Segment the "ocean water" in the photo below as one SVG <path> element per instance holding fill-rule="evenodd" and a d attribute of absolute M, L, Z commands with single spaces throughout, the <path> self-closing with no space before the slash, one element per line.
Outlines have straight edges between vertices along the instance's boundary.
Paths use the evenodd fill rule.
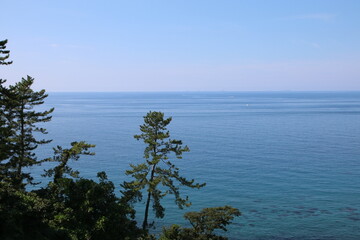
<path fill-rule="evenodd" d="M 125 180 L 130 180 L 124 173 L 130 163 L 140 163 L 142 159 L 144 145 L 132 137 L 138 133 L 145 114 L 149 111 L 160 111 L 173 118 L 169 128 L 173 139 L 181 139 L 191 150 L 183 159 L 174 161 L 184 176 L 208 183 L 201 190 L 183 189 L 182 193 L 189 196 L 193 204 L 189 209 L 179 210 L 174 204 L 172 196 L 163 201 L 167 213 L 164 219 L 156 220 L 157 232 L 164 225 L 175 223 L 186 225 L 186 221 L 181 216 L 187 211 L 195 211 L 205 207 L 228 205 L 238 208 L 242 212 L 242 216 L 236 218 L 225 235 L 232 239 L 360 239 L 360 92 L 260 92 L 248 93 L 244 92 L 180 93 L 50 93 L 44 108 L 55 107 L 52 121 L 46 125 L 49 131 L 48 138 L 53 139 L 52 144 L 39 148 L 39 157 L 51 155 L 51 147 L 56 145 L 69 146 L 70 142 L 83 140 L 96 145 L 95 156 L 82 158 L 71 166 L 80 170 L 82 176 L 95 179 L 97 171 L 106 171 L 109 177 L 117 186 Z M 143 204 L 136 205 L 139 223 L 143 212 Z M 34 175 L 39 175 L 43 169 L 33 168 Z"/>

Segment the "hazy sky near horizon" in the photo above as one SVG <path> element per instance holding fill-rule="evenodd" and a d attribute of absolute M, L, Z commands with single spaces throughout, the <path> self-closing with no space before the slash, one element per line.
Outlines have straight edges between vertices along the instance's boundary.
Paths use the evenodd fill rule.
<path fill-rule="evenodd" d="M 36 89 L 44 88 L 48 91 L 289 91 L 333 91 L 360 90 L 360 0 L 354 0 L 222 0 L 177 0 L 81 1 L 71 0 L 55 1 L 33 0 L 24 1 L 14 0 L 1 2 L 2 23 L 0 27 L 0 39 L 9 39 L 7 47 L 11 52 L 12 65 L 0 67 L 1 78 L 5 78 L 12 84 L 28 74 L 36 79 Z"/>

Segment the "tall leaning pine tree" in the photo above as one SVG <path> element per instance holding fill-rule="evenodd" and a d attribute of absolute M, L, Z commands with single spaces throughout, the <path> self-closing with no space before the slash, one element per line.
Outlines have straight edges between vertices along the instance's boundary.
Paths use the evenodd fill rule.
<path fill-rule="evenodd" d="M 141 201 L 143 197 L 143 193 L 145 193 L 145 207 L 144 218 L 142 226 L 144 231 L 149 228 L 148 219 L 150 206 L 150 202 L 157 218 L 164 218 L 165 209 L 161 204 L 161 199 L 166 195 L 171 194 L 175 196 L 175 202 L 180 209 L 185 206 L 189 206 L 192 204 L 188 201 L 188 197 L 182 198 L 180 194 L 180 186 L 184 186 L 192 188 L 200 188 L 206 185 L 204 184 L 195 183 L 194 179 L 188 180 L 180 175 L 179 170 L 170 160 L 171 155 L 175 155 L 175 158 L 182 159 L 182 152 L 189 152 L 189 147 L 183 146 L 181 140 L 170 139 L 170 134 L 166 126 L 171 122 L 172 118 L 164 118 L 164 113 L 160 112 L 150 112 L 144 118 L 144 124 L 140 126 L 141 134 L 133 136 L 138 140 L 142 140 L 146 145 L 144 152 L 144 162 L 138 165 L 130 164 L 131 170 L 126 171 L 126 174 L 132 176 L 135 180 L 128 182 L 124 182 L 122 186 L 125 190 L 123 192 L 125 200 L 136 202 Z"/>
<path fill-rule="evenodd" d="M 28 183 L 32 183 L 32 178 L 30 173 L 26 172 L 26 168 L 41 163 L 41 161 L 38 161 L 34 150 L 40 145 L 51 142 L 52 140 L 38 139 L 33 135 L 36 133 L 47 134 L 46 129 L 38 126 L 41 123 L 51 121 L 51 116 L 50 115 L 54 109 L 38 112 L 33 108 L 44 103 L 44 99 L 48 96 L 45 92 L 45 90 L 38 91 L 34 91 L 32 87 L 34 79 L 27 75 L 27 78 L 9 87 L 9 93 L 4 100 L 7 103 L 5 109 L 5 114 L 9 120 L 10 118 L 9 124 L 13 132 L 9 140 L 12 148 L 12 152 L 8 162 L 8 168 L 9 176 L 15 188 L 19 189 L 23 189 L 26 183 L 24 181 Z"/>

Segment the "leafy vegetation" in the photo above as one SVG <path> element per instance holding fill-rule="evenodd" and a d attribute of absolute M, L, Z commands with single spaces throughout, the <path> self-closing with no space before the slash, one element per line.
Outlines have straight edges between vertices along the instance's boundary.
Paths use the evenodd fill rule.
<path fill-rule="evenodd" d="M 126 171 L 133 179 L 122 184 L 122 196 L 116 196 L 114 183 L 108 180 L 105 172 L 98 172 L 96 181 L 82 177 L 79 171 L 70 167 L 68 162 L 79 160 L 82 155 L 95 155 L 91 150 L 96 146 L 82 141 L 71 143 L 69 148 L 58 146 L 54 148 L 54 156 L 39 161 L 34 150 L 52 141 L 34 137 L 47 133 L 45 128 L 39 127 L 39 123 L 49 122 L 54 109 L 38 112 L 35 108 L 44 103 L 47 96 L 45 90 L 33 91 L 32 86 L 34 79 L 28 76 L 14 85 L 5 86 L 6 80 L 0 80 L 0 239 L 8 240 L 19 239 L 61 240 L 134 239 L 156 239 L 156 236 L 149 234 L 148 214 L 151 201 L 156 217 L 164 217 L 165 209 L 161 204 L 161 199 L 168 194 L 174 195 L 176 204 L 180 208 L 190 205 L 187 195 L 184 199 L 180 194 L 180 186 L 199 188 L 205 186 L 180 176 L 179 170 L 170 160 L 171 155 L 180 160 L 183 153 L 189 151 L 188 147 L 182 145 L 182 141 L 170 139 L 170 134 L 166 127 L 171 122 L 172 118 L 165 118 L 162 112 L 149 112 L 144 118 L 144 124 L 140 126 L 141 134 L 134 136 L 138 140 L 142 140 L 146 145 L 144 152 L 144 162 L 137 165 L 131 164 L 131 170 Z M 229 206 L 213 208 L 206 208 L 199 212 L 189 212 L 184 215 L 193 228 L 183 228 L 177 225 L 164 229 L 159 239 L 227 239 L 213 234 L 218 228 L 227 231 L 226 227 L 234 217 L 241 215 L 238 210 Z M 28 167 L 39 165 L 46 161 L 55 163 L 54 167 L 46 170 L 43 176 L 51 179 L 48 184 L 36 190 L 28 190 L 27 186 L 35 182 Z M 141 201 L 145 192 L 145 211 L 141 229 L 135 221 L 135 211 L 131 203 Z M 4 49 L 7 41 L 0 41 L 0 65 L 7 65 L 13 63 L 8 61 L 9 51 Z"/>
<path fill-rule="evenodd" d="M 182 228 L 178 225 L 173 225 L 168 228 L 163 228 L 162 234 L 159 240 L 192 240 L 190 239 L 199 240 L 205 240 L 209 239 L 216 240 L 223 240 L 228 238 L 216 235 L 214 232 L 216 230 L 220 230 L 227 231 L 226 226 L 230 224 L 234 217 L 242 215 L 239 210 L 230 206 L 225 206 L 221 207 L 205 208 L 199 212 L 189 212 L 184 214 L 184 218 L 188 220 L 193 228 Z"/>

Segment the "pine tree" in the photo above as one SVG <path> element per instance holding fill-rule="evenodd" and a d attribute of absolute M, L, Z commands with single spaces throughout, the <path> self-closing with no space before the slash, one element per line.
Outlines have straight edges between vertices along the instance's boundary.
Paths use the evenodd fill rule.
<path fill-rule="evenodd" d="M 6 106 L 6 99 L 9 94 L 9 93 L 8 89 L 4 86 L 5 80 L 0 80 L 0 182 L 3 182 L 7 175 L 7 161 L 11 154 L 11 144 L 9 140 L 9 139 L 12 134 L 12 130 L 9 124 L 8 125 L 9 119 L 5 112 Z"/>
<path fill-rule="evenodd" d="M 33 182 L 30 173 L 25 173 L 24 169 L 40 163 L 37 159 L 36 155 L 33 151 L 40 145 L 48 143 L 52 140 L 47 140 L 43 139 L 39 140 L 35 138 L 34 133 L 47 134 L 46 128 L 38 127 L 38 123 L 47 122 L 51 120 L 51 116 L 48 115 L 54 111 L 53 107 L 49 110 L 41 112 L 35 112 L 34 107 L 44 103 L 44 99 L 48 96 L 44 90 L 36 92 L 31 88 L 34 81 L 34 79 L 29 76 L 12 86 L 9 86 L 7 93 L 4 97 L 3 101 L 6 103 L 4 107 L 4 114 L 8 122 L 8 125 L 12 131 L 10 136 L 7 141 L 11 151 L 10 157 L 7 164 L 9 179 L 10 177 L 15 188 L 20 189 L 24 188 L 23 180 L 27 180 L 29 184 Z"/>
<path fill-rule="evenodd" d="M 142 190 L 146 190 L 146 202 L 143 224 L 143 231 L 149 227 L 148 218 L 150 204 L 151 200 L 153 204 L 153 209 L 157 218 L 163 218 L 165 209 L 160 202 L 163 197 L 169 194 L 175 195 L 175 202 L 181 210 L 185 206 L 189 206 L 192 204 L 188 201 L 188 197 L 181 198 L 179 189 L 180 185 L 186 186 L 192 188 L 202 188 L 205 184 L 194 183 L 194 179 L 190 180 L 180 176 L 179 169 L 168 159 L 171 153 L 175 154 L 177 159 L 182 159 L 182 152 L 189 152 L 188 146 L 182 146 L 182 141 L 178 140 L 170 139 L 170 134 L 166 127 L 171 122 L 172 118 L 164 119 L 164 113 L 160 112 L 149 112 L 144 118 L 144 124 L 140 126 L 141 134 L 133 136 L 138 140 L 143 140 L 146 145 L 144 152 L 144 156 L 145 162 L 137 165 L 130 164 L 131 170 L 126 171 L 126 174 L 131 176 L 136 179 L 130 182 L 124 182 L 122 186 L 127 191 L 123 191 L 124 198 L 134 202 L 141 201 L 143 196 Z"/>
<path fill-rule="evenodd" d="M 5 116 L 5 96 L 8 95 L 8 89 L 3 84 L 7 81 L 0 78 L 0 181 L 1 183 L 6 176 L 6 161 L 10 155 L 10 148 L 8 140 L 11 134 L 11 129 L 9 125 L 7 125 L 7 120 Z M 4 61 L 9 58 L 10 50 L 5 50 L 6 46 L 7 40 L 2 40 L 4 41 L 0 41 L 0 65 L 8 65 L 12 63 L 12 61 Z"/>
<path fill-rule="evenodd" d="M 60 146 L 53 148 L 54 152 L 54 157 L 50 161 L 56 162 L 60 163 L 55 167 L 44 172 L 46 173 L 42 176 L 53 177 L 54 183 L 57 183 L 59 179 L 63 178 L 65 174 L 75 178 L 79 177 L 79 172 L 72 169 L 68 164 L 69 160 L 77 161 L 80 157 L 80 155 L 94 155 L 95 153 L 89 151 L 89 149 L 95 147 L 95 145 L 89 144 L 83 141 L 79 142 L 71 142 L 71 149 L 64 149 Z"/>
<path fill-rule="evenodd" d="M 1 41 L 0 42 L 0 65 L 7 65 L 12 64 L 12 61 L 4 61 L 9 58 L 9 55 L 10 51 L 8 50 L 6 50 L 6 45 L 8 40 L 3 40 Z"/>

